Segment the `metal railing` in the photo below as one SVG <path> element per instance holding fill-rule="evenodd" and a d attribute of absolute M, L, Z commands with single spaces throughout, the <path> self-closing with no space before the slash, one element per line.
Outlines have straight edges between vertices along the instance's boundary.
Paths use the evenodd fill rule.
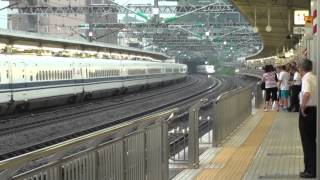
<path fill-rule="evenodd" d="M 212 145 L 217 146 L 222 143 L 225 138 L 230 135 L 230 133 L 236 129 L 244 120 L 248 118 L 252 111 L 252 87 L 242 88 L 233 90 L 223 94 L 218 97 L 215 102 L 214 111 L 213 136 L 214 140 Z"/>
<path fill-rule="evenodd" d="M 217 99 L 209 102 L 206 97 L 190 107 L 186 112 L 180 109 L 172 109 L 122 123 L 112 127 L 108 128 L 58 144 L 7 160 L 0 161 L 0 180 L 108 180 L 112 179 L 135 180 L 165 180 L 169 179 L 169 168 L 178 168 L 182 165 L 185 168 L 198 168 L 199 164 L 199 157 L 204 148 L 220 145 L 251 113 L 252 107 L 252 98 L 254 97 L 256 105 L 262 102 L 260 85 L 258 84 L 254 87 L 239 88 L 220 95 Z M 185 123 L 175 130 L 173 129 L 168 132 L 168 124 L 172 122 L 177 116 L 178 112 L 184 112 L 184 117 Z M 169 137 L 174 133 L 181 138 L 177 143 L 169 144 Z"/>
<path fill-rule="evenodd" d="M 263 71 L 258 69 L 241 69 L 237 74 L 241 75 L 245 75 L 255 77 L 261 79 L 262 77 Z"/>
<path fill-rule="evenodd" d="M 130 121 L 71 140 L 10 159 L 6 160 L 0 162 L 0 179 L 5 180 L 9 179 L 16 180 L 98 180 L 123 179 L 142 180 L 146 179 L 159 180 L 168 179 L 168 127 L 167 120 L 173 116 L 177 109 L 172 109 Z M 30 171 L 21 172 L 22 168 L 30 168 Z M 31 167 L 41 164 L 46 164 L 36 168 Z"/>
<path fill-rule="evenodd" d="M 218 146 L 246 119 L 251 115 L 253 102 L 258 108 L 262 101 L 262 93 L 259 82 L 255 86 L 251 87 L 239 88 L 225 93 L 221 95 L 216 99 L 210 102 L 208 102 L 204 99 L 193 105 L 189 110 L 187 119 L 183 128 L 180 127 L 170 132 L 170 134 L 182 134 L 180 140 L 172 146 L 173 153 L 170 153 L 170 166 L 172 169 L 184 167 L 193 168 L 197 168 L 199 165 L 199 160 L 200 152 L 213 146 Z"/>

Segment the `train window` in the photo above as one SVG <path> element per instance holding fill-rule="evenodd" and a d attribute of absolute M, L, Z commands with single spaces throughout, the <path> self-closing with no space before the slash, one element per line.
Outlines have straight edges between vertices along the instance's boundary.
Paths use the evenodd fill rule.
<path fill-rule="evenodd" d="M 51 71 L 48 71 L 48 80 L 51 80 L 52 78 L 52 76 Z"/>
<path fill-rule="evenodd" d="M 33 76 L 31 75 L 30 77 L 30 81 L 33 81 Z"/>
<path fill-rule="evenodd" d="M 157 68 L 151 68 L 148 70 L 149 74 L 154 74 L 161 73 L 161 69 Z"/>
<path fill-rule="evenodd" d="M 166 72 L 168 73 L 169 71 L 169 73 L 172 72 L 172 68 L 166 68 Z"/>
<path fill-rule="evenodd" d="M 37 71 L 36 75 L 36 79 L 38 82 L 39 78 L 39 73 Z"/>
<path fill-rule="evenodd" d="M 62 72 L 61 71 L 57 71 L 59 72 L 59 79 L 62 79 Z"/>
<path fill-rule="evenodd" d="M 9 70 L 7 70 L 6 73 L 7 79 L 9 79 Z"/>
<path fill-rule="evenodd" d="M 0 74 L 0 84 L 1 82 L 1 72 Z"/>

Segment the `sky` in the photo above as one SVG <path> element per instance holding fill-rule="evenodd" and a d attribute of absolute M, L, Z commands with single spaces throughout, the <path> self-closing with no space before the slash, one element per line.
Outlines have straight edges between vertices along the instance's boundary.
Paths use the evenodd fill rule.
<path fill-rule="evenodd" d="M 5 10 L 1 10 L 0 13 L 0 28 L 2 28 L 6 29 L 7 27 L 7 9 L 3 9 Z M 8 5 L 9 3 L 8 1 L 4 1 L 0 0 L 0 9 Z"/>

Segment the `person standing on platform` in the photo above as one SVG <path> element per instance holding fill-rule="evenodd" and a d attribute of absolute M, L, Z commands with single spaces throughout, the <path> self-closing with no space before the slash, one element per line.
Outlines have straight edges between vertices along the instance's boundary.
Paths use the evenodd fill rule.
<path fill-rule="evenodd" d="M 299 104 L 299 94 L 301 90 L 301 76 L 296 66 L 292 66 L 291 69 L 291 73 L 293 73 L 293 79 L 291 87 L 292 93 L 291 91 L 291 96 L 290 111 L 295 112 L 299 112 L 300 107 Z"/>
<path fill-rule="evenodd" d="M 266 91 L 265 98 L 265 105 L 264 110 L 265 112 L 269 110 L 270 104 L 270 100 L 271 98 L 273 103 L 274 101 L 277 105 L 278 104 L 277 99 L 277 87 L 276 78 L 276 74 L 272 65 L 266 65 L 264 69 L 265 70 L 265 74 L 264 72 L 262 80 L 265 84 L 265 93 Z"/>
<path fill-rule="evenodd" d="M 289 88 L 289 83 L 290 75 L 286 70 L 286 66 L 280 66 L 280 70 L 281 70 L 279 74 L 279 78 L 280 94 L 279 94 L 282 107 L 283 110 L 287 110 L 288 106 Z"/>
<path fill-rule="evenodd" d="M 312 70 L 312 62 L 309 60 L 303 60 L 301 63 L 299 68 L 301 73 L 302 79 L 302 84 L 300 96 L 300 107 L 299 124 L 299 128 L 301 139 L 303 149 L 304 157 L 305 170 L 299 174 L 301 178 L 316 178 L 316 120 L 317 116 L 316 114 L 317 110 L 316 93 L 317 92 L 316 85 L 317 80 L 315 75 L 311 72 Z"/>

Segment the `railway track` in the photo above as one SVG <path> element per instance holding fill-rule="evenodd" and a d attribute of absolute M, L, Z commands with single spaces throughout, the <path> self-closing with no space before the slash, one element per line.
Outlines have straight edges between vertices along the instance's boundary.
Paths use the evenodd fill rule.
<path fill-rule="evenodd" d="M 168 94 L 176 92 L 194 85 L 199 83 L 200 79 L 196 78 L 187 83 L 180 87 L 174 88 L 166 91 L 162 91 L 152 94 L 141 97 L 134 98 L 129 100 L 124 100 L 122 97 L 119 102 L 119 100 L 114 99 L 109 103 L 101 103 L 100 101 L 82 105 L 69 107 L 58 110 L 51 112 L 42 113 L 38 114 L 32 114 L 27 116 L 12 118 L 0 121 L 0 136 L 8 134 L 13 132 L 26 130 L 32 128 L 43 126 L 54 123 L 59 123 L 59 122 L 68 120 L 70 118 L 78 118 L 84 116 L 92 115 L 103 111 L 121 108 L 121 106 L 126 105 L 137 103 L 138 101 L 142 101 L 151 98 L 155 96 L 164 96 Z"/>
<path fill-rule="evenodd" d="M 80 127 L 83 122 L 92 120 L 94 125 L 89 126 L 85 126 L 77 130 L 73 129 L 66 132 L 63 135 L 58 132 L 59 136 L 57 134 L 51 136 L 47 136 L 39 142 L 40 141 L 35 142 L 35 138 L 26 138 L 33 142 L 31 142 L 18 146 L 19 141 L 8 145 L 12 148 L 0 149 L 0 160 L 6 159 L 32 151 L 70 139 L 111 126 L 118 123 L 122 122 L 147 114 L 167 108 L 186 102 L 190 101 L 190 99 L 197 98 L 207 92 L 211 91 L 221 84 L 220 80 L 215 80 L 210 83 L 200 76 L 191 82 L 180 87 L 174 88 L 170 90 L 147 94 L 146 96 L 120 102 L 105 104 L 86 106 L 79 108 L 72 107 L 67 113 L 59 113 L 63 111 L 55 111 L 56 115 L 50 118 L 50 113 L 39 114 L 34 116 L 30 115 L 19 120 L 10 121 L 9 119 L 1 122 L 2 124 L 0 130 L 0 143 L 3 144 L 1 137 L 5 138 L 8 137 L 19 137 L 23 136 L 23 132 L 27 132 L 31 129 L 33 132 L 28 133 L 29 136 L 38 129 L 45 127 L 42 131 L 45 131 L 47 134 L 54 133 L 50 131 L 53 125 L 61 124 L 62 126 L 70 121 L 69 125 L 73 123 Z M 126 107 L 130 107 L 136 110 L 139 105 L 145 110 L 139 111 L 135 111 L 124 116 L 117 117 L 112 120 L 112 117 L 107 121 L 97 121 L 97 119 L 102 119 L 107 117 L 105 112 L 110 111 L 114 112 L 117 109 Z M 165 103 L 158 104 L 159 96 L 164 97 L 169 97 Z M 146 101 L 151 100 L 156 102 L 150 104 Z M 165 98 L 160 98 L 160 100 L 165 101 Z M 42 137 L 41 133 L 38 133 L 40 137 L 38 139 Z M 55 127 L 54 130 L 60 130 Z M 176 97 L 176 100 L 171 98 Z M 40 117 L 46 117 L 44 119 Z M 8 126 L 2 126 L 6 124 Z"/>

